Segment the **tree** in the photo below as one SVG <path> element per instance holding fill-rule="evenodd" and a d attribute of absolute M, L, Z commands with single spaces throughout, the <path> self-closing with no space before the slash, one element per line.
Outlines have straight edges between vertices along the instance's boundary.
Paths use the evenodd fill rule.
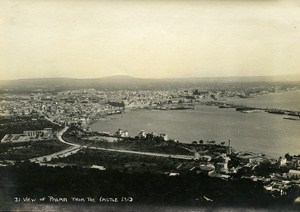
<path fill-rule="evenodd" d="M 288 153 L 287 154 L 286 152 L 285 157 L 288 161 L 291 161 L 293 157 Z"/>

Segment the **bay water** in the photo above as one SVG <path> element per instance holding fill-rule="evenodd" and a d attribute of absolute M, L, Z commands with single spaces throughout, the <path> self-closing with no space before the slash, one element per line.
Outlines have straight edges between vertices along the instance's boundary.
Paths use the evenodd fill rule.
<path fill-rule="evenodd" d="M 196 105 L 195 110 L 168 110 L 170 111 L 138 109 L 125 112 L 127 113 L 110 116 L 110 119 L 96 122 L 91 125 L 92 130 L 104 132 L 114 132 L 118 129 L 128 130 L 130 136 L 136 136 L 140 130 L 144 130 L 147 132 L 163 133 L 168 134 L 169 138 L 178 140 L 179 142 L 188 143 L 201 140 L 208 141 L 214 140 L 218 143 L 219 142 L 231 140 L 232 147 L 238 151 L 251 151 L 261 153 L 265 153 L 271 157 L 278 157 L 286 153 L 295 154 L 300 154 L 300 121 L 284 119 L 282 115 L 270 114 L 265 112 L 249 113 L 242 113 L 231 108 L 229 109 L 219 108 L 215 106 Z M 299 108 L 300 92 L 290 92 L 270 95 L 265 95 L 252 98 L 242 99 L 244 105 L 249 106 L 253 106 L 288 109 L 295 109 Z M 286 101 L 292 102 L 296 100 L 294 105 L 290 104 L 284 105 Z M 285 101 L 279 101 L 278 98 L 283 98 Z M 275 102 L 282 102 L 280 105 Z"/>

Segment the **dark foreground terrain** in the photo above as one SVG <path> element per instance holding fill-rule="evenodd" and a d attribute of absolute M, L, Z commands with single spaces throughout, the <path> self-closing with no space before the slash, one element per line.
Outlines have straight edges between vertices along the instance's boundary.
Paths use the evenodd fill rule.
<path fill-rule="evenodd" d="M 209 207 L 220 208 L 224 207 L 253 208 L 257 208 L 295 210 L 299 209 L 298 206 L 293 204 L 293 200 L 300 195 L 298 190 L 290 191 L 289 195 L 283 198 L 277 195 L 267 193 L 263 188 L 261 184 L 246 179 L 225 181 L 217 178 L 213 178 L 200 174 L 190 173 L 171 177 L 166 175 L 148 172 L 139 173 L 112 171 L 102 171 L 94 169 L 75 167 L 56 168 L 48 167 L 42 167 L 36 164 L 28 163 L 17 164 L 13 167 L 0 167 L 0 200 L 1 210 L 24 209 L 32 207 L 41 207 L 47 205 L 47 207 L 69 207 L 78 206 L 110 208 L 128 206 L 128 207 L 151 206 L 194 207 L 198 208 Z"/>

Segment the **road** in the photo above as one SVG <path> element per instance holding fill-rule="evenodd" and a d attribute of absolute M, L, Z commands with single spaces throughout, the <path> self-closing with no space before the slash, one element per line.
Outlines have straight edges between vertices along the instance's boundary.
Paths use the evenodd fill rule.
<path fill-rule="evenodd" d="M 65 127 L 65 128 L 61 130 L 61 131 L 57 133 L 57 137 L 60 142 L 61 140 L 61 142 L 71 146 L 78 147 L 82 146 L 77 144 L 76 144 L 65 141 L 62 137 L 62 136 L 68 129 L 68 127 Z M 83 145 L 82 147 L 84 147 Z"/>
<path fill-rule="evenodd" d="M 61 126 L 61 124 L 55 122 L 51 119 L 47 117 L 39 110 L 38 110 L 32 106 L 31 105 L 31 109 L 32 109 L 38 113 L 40 115 L 44 116 L 44 120 L 45 119 L 52 123 L 56 125 Z"/>
<path fill-rule="evenodd" d="M 47 161 L 48 162 L 55 158 L 59 158 L 66 157 L 73 154 L 77 153 L 82 147 L 79 145 L 74 144 L 67 142 L 65 142 L 62 138 L 62 134 L 65 133 L 68 128 L 66 127 L 57 134 L 57 137 L 59 140 L 60 141 L 70 146 L 71 147 L 69 147 L 65 149 L 51 154 L 38 157 L 30 159 L 28 160 L 31 162 L 42 163 Z"/>
<path fill-rule="evenodd" d="M 57 134 L 58 140 L 66 144 L 70 145 L 74 147 L 79 147 L 91 149 L 107 151 L 114 152 L 125 153 L 143 155 L 150 156 L 154 156 L 161 157 L 178 159 L 191 160 L 195 157 L 187 155 L 175 155 L 171 154 L 155 153 L 147 152 L 135 151 L 127 150 L 113 149 L 97 147 L 86 146 L 84 145 L 80 145 L 68 142 L 63 139 L 62 136 L 68 129 L 68 127 L 66 127 L 58 133 Z"/>
<path fill-rule="evenodd" d="M 48 161 L 46 162 L 48 162 L 55 158 L 59 158 L 66 157 L 73 154 L 77 153 L 81 148 L 82 147 L 77 147 L 71 146 L 73 147 L 70 147 L 61 151 L 48 155 L 46 155 L 30 159 L 28 160 L 31 162 L 35 162 L 40 163 Z"/>

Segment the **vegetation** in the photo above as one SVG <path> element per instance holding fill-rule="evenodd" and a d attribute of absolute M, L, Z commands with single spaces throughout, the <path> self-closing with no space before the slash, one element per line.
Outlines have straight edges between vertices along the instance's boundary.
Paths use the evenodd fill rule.
<path fill-rule="evenodd" d="M 265 191 L 260 183 L 245 179 L 239 180 L 231 180 L 225 181 L 221 179 L 212 178 L 201 174 L 186 174 L 173 177 L 154 173 L 127 173 L 116 171 L 102 171 L 77 167 L 57 168 L 41 167 L 36 164 L 23 163 L 13 167 L 0 167 L 0 181 L 3 188 L 0 192 L 4 198 L 0 201 L 12 201 L 14 197 L 23 197 L 27 196 L 37 198 L 51 196 L 71 198 L 69 197 L 86 197 L 90 196 L 99 199 L 99 197 L 132 197 L 134 200 L 133 204 L 190 206 L 229 207 L 249 207 L 253 208 L 262 207 L 267 207 L 275 209 L 281 208 L 286 210 L 290 206 L 297 195 L 299 195 L 299 191 L 293 190 L 287 197 L 280 197 L 276 195 L 271 195 Z M 213 201 L 207 201 L 206 197 L 212 200 Z"/>
<path fill-rule="evenodd" d="M 64 139 L 69 142 L 87 146 L 106 148 L 113 149 L 117 149 L 137 151 L 157 153 L 172 154 L 189 155 L 193 155 L 197 151 L 204 151 L 208 152 L 212 154 L 216 152 L 221 153 L 226 153 L 226 149 L 225 142 L 222 142 L 222 144 L 217 144 L 216 141 L 205 141 L 201 140 L 198 142 L 194 141 L 190 144 L 185 144 L 177 142 L 173 140 L 169 140 L 165 141 L 160 137 L 156 137 L 147 135 L 147 138 L 133 137 L 126 137 L 118 138 L 118 140 L 113 142 L 105 139 L 105 135 L 108 138 L 112 138 L 107 135 L 96 133 L 98 132 L 86 132 L 82 130 L 76 126 L 71 126 L 70 128 L 63 136 Z M 90 139 L 90 138 L 95 136 L 101 137 L 101 139 L 94 140 Z"/>
<path fill-rule="evenodd" d="M 72 143 L 76 143 L 82 145 L 114 149 L 118 149 L 138 151 L 158 153 L 172 154 L 176 154 L 193 155 L 189 150 L 184 149 L 182 144 L 172 141 L 164 141 L 160 139 L 151 139 L 129 138 L 121 138 L 115 142 L 109 142 L 105 140 L 89 140 L 83 139 L 86 135 L 77 135 L 72 133 L 72 131 L 70 131 L 63 135 L 64 139 Z"/>
<path fill-rule="evenodd" d="M 44 140 L 42 141 L 32 141 L 28 142 L 12 143 L 5 143 L 0 145 L 0 160 L 24 160 L 32 158 L 51 154 L 55 152 L 61 151 L 67 147 L 67 145 L 56 140 Z"/>
<path fill-rule="evenodd" d="M 35 115 L 32 115 L 28 116 L 16 116 L 4 117 L 0 117 L 0 125 L 1 129 L 0 134 L 0 140 L 7 134 L 20 134 L 27 130 L 41 130 L 45 128 L 51 128 L 54 130 L 60 129 L 58 128 L 60 127 L 46 120 Z"/>
<path fill-rule="evenodd" d="M 65 158 L 54 159 L 50 162 L 55 163 L 63 163 L 74 164 L 82 166 L 101 165 L 105 167 L 110 170 L 118 170 L 124 172 L 154 172 L 161 173 L 173 170 L 182 162 L 182 160 L 157 157 L 153 156 L 147 156 L 132 154 L 121 153 L 115 152 L 111 152 L 99 150 L 84 149 L 77 153 Z"/>

